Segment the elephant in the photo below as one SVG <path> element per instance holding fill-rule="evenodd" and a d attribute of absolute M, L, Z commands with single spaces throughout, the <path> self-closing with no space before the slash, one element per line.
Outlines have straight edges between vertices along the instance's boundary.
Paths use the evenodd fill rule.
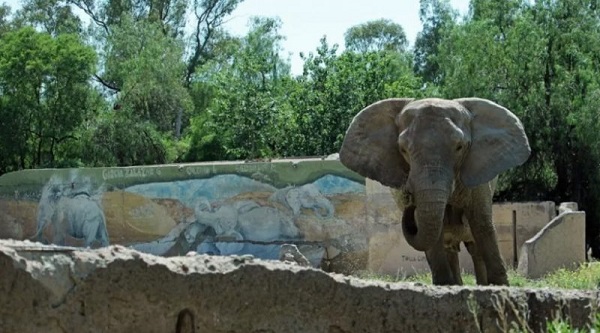
<path fill-rule="evenodd" d="M 265 241 L 278 240 L 280 237 L 289 238 L 297 237 L 299 233 L 290 216 L 272 207 L 259 205 L 256 201 L 250 200 L 242 200 L 221 206 L 214 210 L 206 197 L 199 197 L 195 207 L 195 213 L 196 223 L 212 227 L 215 231 L 217 236 L 229 235 L 239 241 L 246 239 L 253 241 Z"/>
<path fill-rule="evenodd" d="M 222 206 L 215 210 L 206 197 L 200 197 L 197 202 L 194 212 L 195 216 L 197 222 L 212 227 L 218 235 L 232 229 L 236 226 L 238 218 L 238 209 L 230 206 Z"/>
<path fill-rule="evenodd" d="M 278 190 L 273 193 L 270 198 L 271 201 L 278 202 L 291 209 L 295 218 L 299 216 L 303 208 L 308 209 L 312 209 L 317 216 L 324 218 L 332 218 L 336 210 L 333 205 L 319 190 L 314 184 L 307 184 L 297 187 L 290 186 Z"/>
<path fill-rule="evenodd" d="M 435 285 L 462 285 L 457 254 L 459 242 L 464 242 L 474 262 L 477 284 L 508 285 L 506 267 L 499 250 L 495 228 L 492 219 L 492 201 L 499 173 L 526 163 L 531 153 L 528 139 L 520 119 L 506 108 L 486 99 L 471 97 L 450 100 L 434 98 L 417 99 L 409 98 L 393 98 L 381 100 L 364 108 L 354 117 L 345 134 L 340 151 L 340 160 L 343 165 L 363 176 L 377 181 L 391 189 L 398 208 L 403 210 L 402 229 L 407 243 L 418 251 L 424 251 Z"/>
<path fill-rule="evenodd" d="M 238 230 L 244 235 L 245 239 L 253 241 L 278 241 L 276 240 L 295 238 L 299 236 L 300 232 L 289 215 L 275 208 L 266 206 L 258 206 L 239 215 L 238 226 Z"/>
<path fill-rule="evenodd" d="M 241 252 L 244 246 L 243 242 L 244 238 L 240 233 L 234 230 L 229 230 L 222 234 L 216 236 L 214 245 L 219 251 L 220 255 L 232 255 L 237 254 Z"/>
<path fill-rule="evenodd" d="M 42 192 L 42 197 L 38 205 L 37 220 L 37 229 L 36 233 L 31 239 L 41 240 L 41 236 L 44 230 L 50 225 L 53 227 L 53 238 L 51 242 L 58 245 L 65 245 L 65 238 L 67 235 L 79 239 L 84 239 L 84 245 L 89 248 L 95 241 L 99 242 L 101 246 L 109 246 L 109 238 L 104 213 L 98 202 L 91 196 L 89 192 L 81 188 L 75 188 L 73 184 L 63 185 L 56 179 L 51 179 Z"/>

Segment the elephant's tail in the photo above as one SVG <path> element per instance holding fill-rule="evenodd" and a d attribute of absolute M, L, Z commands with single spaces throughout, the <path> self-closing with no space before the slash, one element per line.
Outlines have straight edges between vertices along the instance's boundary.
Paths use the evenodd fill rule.
<path fill-rule="evenodd" d="M 42 241 L 42 235 L 46 225 L 45 221 L 38 219 L 36 233 L 28 238 L 28 240 L 33 241 Z"/>
<path fill-rule="evenodd" d="M 35 234 L 29 237 L 28 240 L 33 241 L 40 241 L 41 236 L 43 231 L 43 228 L 38 228 Z"/>

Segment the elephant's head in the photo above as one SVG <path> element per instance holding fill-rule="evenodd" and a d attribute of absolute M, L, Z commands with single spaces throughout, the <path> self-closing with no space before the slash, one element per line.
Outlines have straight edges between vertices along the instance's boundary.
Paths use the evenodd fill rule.
<path fill-rule="evenodd" d="M 340 159 L 343 164 L 361 175 L 378 181 L 386 186 L 403 189 L 412 194 L 415 207 L 406 207 L 404 214 L 411 216 L 403 218 L 403 231 L 408 243 L 419 251 L 426 251 L 440 238 L 445 207 L 458 181 L 468 188 L 491 181 L 501 172 L 524 163 L 530 155 L 529 143 L 520 120 L 507 109 L 488 100 L 476 98 L 464 98 L 454 100 L 432 99 L 415 100 L 411 99 L 387 99 L 372 104 L 356 115 L 348 129 L 340 153 Z"/>

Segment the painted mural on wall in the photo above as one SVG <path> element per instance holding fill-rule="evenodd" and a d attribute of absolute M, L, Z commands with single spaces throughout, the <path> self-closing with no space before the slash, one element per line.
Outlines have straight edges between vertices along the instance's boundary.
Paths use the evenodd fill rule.
<path fill-rule="evenodd" d="M 144 252 L 165 256 L 182 255 L 192 251 L 214 255 L 249 254 L 266 259 L 279 259 L 283 244 L 295 244 L 314 266 L 318 266 L 327 251 L 343 251 L 345 247 L 367 246 L 364 231 L 365 212 L 364 201 L 365 191 L 364 182 L 335 161 L 308 160 L 279 163 L 178 165 L 131 168 L 30 170 L 0 176 L 0 238 L 29 239 L 51 244 L 97 247 L 112 244 L 122 244 Z"/>
<path fill-rule="evenodd" d="M 109 240 L 105 217 L 101 203 L 101 199 L 103 192 L 102 188 L 94 189 L 90 177 L 78 177 L 75 172 L 70 179 L 63 179 L 53 175 L 41 190 L 41 197 L 38 203 L 36 218 L 36 233 L 30 239 L 42 242 L 64 245 L 66 237 L 71 237 L 83 240 L 85 246 L 90 247 L 96 242 L 101 246 L 109 246 Z M 48 228 L 53 229 L 51 241 L 44 237 L 44 233 Z"/>

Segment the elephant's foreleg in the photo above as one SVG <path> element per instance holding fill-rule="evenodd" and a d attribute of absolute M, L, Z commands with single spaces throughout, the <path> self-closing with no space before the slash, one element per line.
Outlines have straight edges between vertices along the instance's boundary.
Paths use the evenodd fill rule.
<path fill-rule="evenodd" d="M 54 233 L 52 239 L 52 244 L 64 246 L 66 237 L 68 233 L 69 226 L 64 211 L 61 210 L 57 212 L 55 216 L 52 217 L 52 222 L 51 222 L 54 227 Z"/>
<path fill-rule="evenodd" d="M 477 223 L 472 223 L 478 225 L 475 229 L 471 227 L 474 238 L 478 244 L 481 244 L 477 251 L 484 263 L 486 269 L 487 281 L 489 284 L 500 285 L 508 285 L 508 279 L 506 267 L 499 250 L 494 226 L 492 225 L 491 222 Z M 491 220 L 491 216 L 487 217 L 474 218 L 476 220 L 482 221 Z"/>
<path fill-rule="evenodd" d="M 107 228 L 105 222 L 100 226 L 99 237 L 99 239 L 102 247 L 105 247 L 110 245 L 109 236 L 107 230 Z"/>
<path fill-rule="evenodd" d="M 448 262 L 450 266 L 451 271 L 453 275 L 454 279 L 458 285 L 463 285 L 463 282 L 461 277 L 459 261 L 458 256 L 458 252 L 454 251 L 455 250 L 446 249 L 446 254 Z"/>
<path fill-rule="evenodd" d="M 476 279 L 476 283 L 479 285 L 488 285 L 487 275 L 487 271 L 485 263 L 477 248 L 477 245 L 473 242 L 466 242 L 465 245 L 472 258 L 474 266 L 475 273 Z"/>
<path fill-rule="evenodd" d="M 447 254 L 442 242 L 440 239 L 435 245 L 435 246 L 425 252 L 427 261 L 429 265 L 432 275 L 432 281 L 434 285 L 454 285 L 458 283 L 455 277 L 449 261 L 448 260 Z"/>
<path fill-rule="evenodd" d="M 485 184 L 472 191 L 472 198 L 471 207 L 467 213 L 467 217 L 473 238 L 478 245 L 477 251 L 481 256 L 485 264 L 488 283 L 496 285 L 508 285 L 507 270 L 499 250 L 495 228 L 492 222 L 492 196 L 490 192 L 489 184 Z"/>

